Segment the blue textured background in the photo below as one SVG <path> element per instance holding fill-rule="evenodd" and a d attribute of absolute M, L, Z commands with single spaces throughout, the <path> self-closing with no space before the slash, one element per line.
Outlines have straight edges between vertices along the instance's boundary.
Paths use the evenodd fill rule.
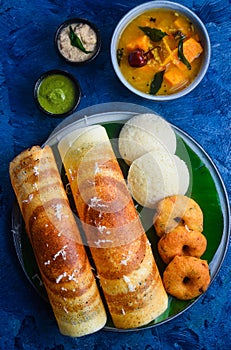
<path fill-rule="evenodd" d="M 11 231 L 11 209 L 13 194 L 9 181 L 8 166 L 13 157 L 25 148 L 35 144 L 42 144 L 54 128 L 59 124 L 60 120 L 46 117 L 37 110 L 34 104 L 32 92 L 35 80 L 43 72 L 49 69 L 58 68 L 69 70 L 77 77 L 81 85 L 83 95 L 78 109 L 103 102 L 118 101 L 136 103 L 149 107 L 188 133 L 200 143 L 211 157 L 219 170 L 231 199 L 231 132 L 230 93 L 231 85 L 231 62 L 230 0 L 184 0 L 180 2 L 195 11 L 204 22 L 210 35 L 212 50 L 211 64 L 203 82 L 190 94 L 178 100 L 165 103 L 153 103 L 134 96 L 118 81 L 112 69 L 109 52 L 110 39 L 116 24 L 127 11 L 143 1 L 114 0 L 114 2 L 94 0 L 42 0 L 38 1 L 18 0 L 0 0 L 1 27 L 0 44 L 1 49 L 0 72 L 0 133 L 1 137 L 0 158 L 0 327 L 0 350 L 20 349 L 29 350 L 110 349 L 128 350 L 132 349 L 159 350 L 177 349 L 194 350 L 228 349 L 231 345 L 230 320 L 231 322 L 231 258 L 229 249 L 220 271 L 205 295 L 192 307 L 174 320 L 149 330 L 129 333 L 117 333 L 101 331 L 93 335 L 78 339 L 71 339 L 60 335 L 50 308 L 37 294 L 27 280 L 18 262 L 13 245 Z M 56 54 L 53 44 L 54 31 L 61 22 L 72 17 L 84 17 L 94 21 L 101 31 L 102 37 L 102 51 L 92 65 L 78 68 L 66 65 Z"/>

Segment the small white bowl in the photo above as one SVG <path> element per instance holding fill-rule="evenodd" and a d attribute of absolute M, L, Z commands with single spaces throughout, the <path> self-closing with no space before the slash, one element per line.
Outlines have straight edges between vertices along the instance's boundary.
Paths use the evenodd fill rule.
<path fill-rule="evenodd" d="M 205 26 L 200 19 L 196 14 L 186 7 L 178 3 L 167 1 L 151 1 L 138 6 L 129 11 L 120 21 L 117 25 L 114 31 L 111 42 L 111 58 L 112 64 L 116 74 L 122 83 L 131 91 L 137 95 L 149 100 L 158 101 L 167 101 L 171 100 L 176 99 L 185 95 L 192 91 L 201 81 L 206 73 L 210 62 L 211 50 L 210 40 Z M 121 35 L 124 30 L 129 23 L 135 18 L 145 12 L 153 9 L 165 9 L 174 10 L 180 13 L 186 17 L 190 20 L 197 30 L 204 50 L 203 55 L 203 59 L 200 70 L 198 74 L 189 86 L 178 92 L 174 93 L 170 95 L 153 95 L 141 92 L 128 83 L 121 71 L 117 59 L 117 53 L 118 43 Z"/>

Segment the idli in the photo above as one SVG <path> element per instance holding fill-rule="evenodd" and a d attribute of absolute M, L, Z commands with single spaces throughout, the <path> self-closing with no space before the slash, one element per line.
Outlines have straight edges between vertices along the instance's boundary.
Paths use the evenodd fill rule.
<path fill-rule="evenodd" d="M 126 122 L 120 132 L 119 137 L 119 150 L 122 157 L 129 166 L 135 159 L 140 157 L 146 153 L 152 150 L 160 150 L 164 147 L 172 154 L 174 154 L 176 150 L 176 137 L 174 132 L 170 124 L 161 117 L 153 113 L 149 113 L 145 114 L 139 114 L 135 116 Z"/>
<path fill-rule="evenodd" d="M 178 171 L 173 156 L 163 148 L 160 150 L 153 150 L 134 160 L 130 166 L 127 179 L 128 187 L 134 199 L 142 206 L 150 208 L 154 208 L 157 203 L 166 196 L 170 196 L 179 193 L 179 184 Z"/>
<path fill-rule="evenodd" d="M 179 187 L 178 194 L 183 195 L 185 195 L 187 191 L 189 188 L 190 180 L 190 176 L 188 168 L 185 162 L 180 158 L 176 155 L 173 155 L 173 159 L 175 163 L 178 173 L 179 183 Z"/>

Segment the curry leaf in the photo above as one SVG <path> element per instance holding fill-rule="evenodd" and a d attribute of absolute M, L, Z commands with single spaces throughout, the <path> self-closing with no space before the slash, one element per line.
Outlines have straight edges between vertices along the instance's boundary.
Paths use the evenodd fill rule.
<path fill-rule="evenodd" d="M 191 66 L 187 59 L 186 58 L 183 52 L 183 43 L 184 37 L 181 37 L 180 41 L 179 39 L 178 48 L 178 57 L 181 62 L 185 64 L 189 71 L 190 69 L 191 71 Z"/>
<path fill-rule="evenodd" d="M 69 26 L 70 34 L 69 32 L 69 36 L 71 44 L 71 45 L 79 49 L 83 52 L 87 54 L 93 52 L 91 51 L 87 51 L 84 47 L 80 39 L 75 33 L 71 26 Z"/>
<path fill-rule="evenodd" d="M 157 42 L 161 40 L 164 36 L 168 35 L 168 34 L 164 32 L 159 29 L 153 28 L 151 28 L 147 26 L 143 27 L 139 26 L 139 30 L 140 28 L 152 41 Z"/>
<path fill-rule="evenodd" d="M 162 71 L 161 71 L 155 74 L 150 86 L 150 94 L 155 95 L 159 90 L 161 86 L 163 81 L 163 77 L 165 70 L 164 70 Z"/>

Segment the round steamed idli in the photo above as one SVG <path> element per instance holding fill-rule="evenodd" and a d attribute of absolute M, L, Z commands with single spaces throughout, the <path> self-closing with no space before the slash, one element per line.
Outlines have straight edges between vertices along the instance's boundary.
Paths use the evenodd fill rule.
<path fill-rule="evenodd" d="M 157 202 L 167 196 L 177 194 L 179 190 L 179 181 L 177 168 L 173 156 L 163 148 L 162 151 L 153 150 L 136 159 L 130 166 L 127 179 L 129 189 L 134 199 L 143 206 L 150 208 L 154 208 Z"/>
<path fill-rule="evenodd" d="M 189 171 L 187 166 L 185 162 L 176 155 L 173 155 L 174 162 L 175 162 L 178 173 L 179 183 L 179 189 L 178 194 L 185 195 L 189 187 L 190 179 Z"/>
<path fill-rule="evenodd" d="M 122 157 L 129 166 L 135 159 L 136 159 L 148 152 L 152 150 L 159 150 L 164 146 L 172 154 L 174 154 L 176 150 L 176 137 L 174 132 L 170 124 L 161 117 L 155 114 L 138 114 L 126 122 L 121 130 L 119 137 L 119 150 Z"/>

